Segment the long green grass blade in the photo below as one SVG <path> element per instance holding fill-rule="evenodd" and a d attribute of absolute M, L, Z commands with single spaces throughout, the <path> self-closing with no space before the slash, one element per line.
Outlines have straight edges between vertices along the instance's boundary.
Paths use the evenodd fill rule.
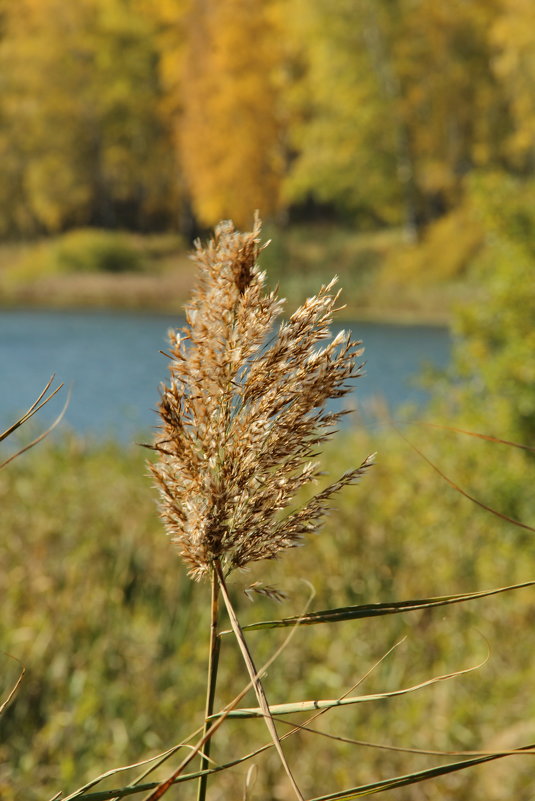
<path fill-rule="evenodd" d="M 510 591 L 535 586 L 535 581 L 529 581 L 518 584 L 511 585 L 486 591 L 442 596 L 413 600 L 359 605 L 336 608 L 309 613 L 301 617 L 295 617 L 283 618 L 278 620 L 262 621 L 242 626 L 242 630 L 247 631 L 286 627 L 296 625 L 299 621 L 299 625 L 314 625 L 322 623 L 335 623 L 343 621 L 359 619 L 396 614 L 438 607 L 475 600 Z M 231 630 L 220 633 L 228 634 Z"/>
<path fill-rule="evenodd" d="M 309 801 L 342 801 L 374 794 L 384 791 L 411 785 L 459 771 L 487 762 L 505 757 L 512 754 L 495 754 L 447 764 L 401 776 L 379 781 L 333 793 L 315 797 Z M 525 750 L 533 749 L 535 745 L 531 744 L 515 751 L 512 753 L 521 753 Z"/>
<path fill-rule="evenodd" d="M 533 754 L 535 750 L 535 743 L 510 751 L 482 755 L 478 757 L 428 769 L 397 777 L 351 788 L 332 794 L 313 798 L 309 801 L 342 801 L 353 798 L 361 797 L 392 789 L 417 783 L 471 767 L 489 761 L 527 752 Z M 76 797 L 81 801 L 110 801 L 114 798 L 123 798 L 158 787 L 158 782 L 150 782 L 135 786 L 129 786 L 108 790 L 85 793 Z M 250 754 L 204 771 L 198 771 L 188 774 L 182 774 L 175 779 L 174 784 L 177 784 L 198 779 L 201 774 L 214 774 L 235 766 L 248 759 Z M 271 742 L 267 747 L 272 747 Z"/>
<path fill-rule="evenodd" d="M 331 709 L 337 707 L 380 700 L 405 695 L 446 680 L 452 679 L 478 669 L 486 662 L 486 658 L 482 663 L 462 670 L 433 677 L 415 685 L 387 692 L 335 699 L 304 701 L 274 705 L 270 705 L 269 710 L 272 716 L 280 716 L 289 714 Z M 254 708 L 236 708 L 227 713 L 228 717 L 248 718 L 263 717 L 265 713 L 259 706 Z M 216 713 L 213 718 L 217 718 L 222 713 Z"/>

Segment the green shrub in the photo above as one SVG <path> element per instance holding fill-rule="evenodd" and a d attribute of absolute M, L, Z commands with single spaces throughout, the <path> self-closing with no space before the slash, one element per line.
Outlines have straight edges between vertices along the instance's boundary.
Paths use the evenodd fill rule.
<path fill-rule="evenodd" d="M 484 246 L 471 266 L 469 278 L 476 289 L 471 300 L 458 310 L 454 320 L 455 341 L 453 373 L 455 392 L 447 393 L 456 400 L 458 409 L 462 410 L 463 426 L 488 431 L 492 420 L 492 429 L 500 435 L 532 446 L 535 435 L 535 214 L 535 181 L 519 180 L 500 173 L 483 173 L 473 177 L 469 187 L 471 208 L 484 235 Z"/>
<path fill-rule="evenodd" d="M 15 270 L 17 278 L 26 280 L 47 275 L 64 275 L 80 273 L 119 273 L 140 271 L 144 265 L 143 254 L 126 234 L 95 229 L 77 229 L 58 237 L 45 241 L 35 249 L 31 249 Z"/>
<path fill-rule="evenodd" d="M 470 266 L 484 245 L 484 231 L 478 218 L 469 204 L 465 202 L 449 213 L 432 223 L 425 231 L 420 241 L 393 249 L 387 254 L 380 277 L 380 285 L 398 287 L 410 283 L 417 287 L 426 284 L 443 284 L 465 278 Z"/>

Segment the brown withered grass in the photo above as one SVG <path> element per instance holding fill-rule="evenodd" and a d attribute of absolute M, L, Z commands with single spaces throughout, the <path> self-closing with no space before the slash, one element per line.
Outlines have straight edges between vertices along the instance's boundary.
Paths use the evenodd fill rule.
<path fill-rule="evenodd" d="M 324 407 L 329 398 L 340 398 L 349 391 L 347 381 L 362 374 L 361 342 L 353 342 L 344 330 L 332 339 L 329 327 L 340 294 L 333 291 L 336 278 L 307 301 L 273 331 L 284 305 L 275 292 L 265 291 L 265 276 L 256 263 L 261 249 L 259 220 L 251 233 L 238 233 L 230 222 L 221 223 L 206 248 L 197 243 L 194 258 L 198 267 L 198 284 L 186 312 L 187 327 L 170 335 L 170 383 L 163 388 L 160 409 L 162 427 L 154 445 L 160 460 L 151 467 L 161 493 L 161 513 L 167 528 L 194 580 L 208 575 L 217 559 L 226 573 L 254 561 L 276 557 L 282 550 L 300 545 L 303 536 L 317 529 L 334 493 L 357 480 L 371 463 L 370 457 L 295 511 L 284 513 L 299 491 L 320 475 L 315 449 L 331 434 L 343 411 L 331 412 Z"/>
<path fill-rule="evenodd" d="M 218 623 L 218 597 L 220 591 L 269 733 L 297 799 L 304 799 L 284 755 L 261 680 L 225 586 L 227 574 L 254 561 L 275 558 L 281 551 L 299 545 L 305 535 L 318 529 L 332 495 L 358 479 L 371 463 L 371 456 L 294 511 L 288 510 L 300 490 L 320 477 L 316 448 L 330 436 L 344 411 L 327 411 L 327 400 L 342 397 L 349 391 L 348 380 L 360 376 L 362 347 L 343 331 L 332 339 L 329 327 L 339 294 L 333 291 L 335 279 L 306 301 L 275 331 L 275 323 L 282 313 L 283 301 L 265 288 L 265 274 L 257 267 L 261 248 L 259 219 L 250 233 L 237 232 L 230 221 L 219 224 L 214 237 L 204 248 L 197 242 L 194 256 L 198 269 L 198 282 L 191 302 L 186 308 L 186 328 L 170 333 L 170 381 L 163 388 L 159 410 L 162 423 L 153 447 L 160 459 L 150 466 L 160 490 L 162 518 L 193 579 L 211 577 L 212 591 L 210 645 L 201 772 L 207 768 L 219 654 Z M 198 801 L 206 799 L 206 777 L 200 777 Z M 177 776 L 173 774 L 159 792 L 163 792 Z"/>

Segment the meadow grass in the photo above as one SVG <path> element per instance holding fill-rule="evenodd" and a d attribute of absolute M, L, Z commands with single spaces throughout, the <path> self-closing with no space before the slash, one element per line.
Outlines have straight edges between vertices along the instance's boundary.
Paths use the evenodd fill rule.
<path fill-rule="evenodd" d="M 104 770 L 144 758 L 176 743 L 203 717 L 209 616 L 206 588 L 191 582 L 170 552 L 155 512 L 153 494 L 140 451 L 110 444 L 94 446 L 69 438 L 43 444 L 1 474 L 2 524 L 7 535 L 2 555 L 3 601 L 2 627 L 4 691 L 14 683 L 20 667 L 4 654 L 14 654 L 27 668 L 17 696 L 0 721 L 2 732 L 0 782 L 3 798 L 37 800 L 76 787 Z M 532 591 L 521 591 L 454 607 L 303 629 L 271 669 L 266 681 L 272 702 L 337 696 L 355 683 L 392 646 L 407 634 L 407 641 L 372 673 L 361 689 L 364 693 L 392 689 L 481 662 L 490 648 L 490 659 L 480 671 L 405 697 L 328 713 L 315 726 L 337 735 L 388 745 L 444 750 L 514 748 L 533 738 L 530 682 L 534 644 L 531 625 Z M 477 509 L 445 485 L 394 432 L 381 435 L 347 434 L 328 447 L 324 467 L 331 476 L 348 467 L 355 455 L 373 444 L 382 454 L 364 493 L 342 495 L 319 536 L 270 565 L 269 581 L 289 596 L 280 605 L 260 595 L 250 604 L 242 589 L 264 576 L 261 562 L 230 585 L 243 624 L 301 614 L 309 591 L 296 576 L 306 577 L 315 587 L 314 609 L 486 589 L 532 579 L 535 559 L 532 538 Z M 441 759 L 359 747 L 302 733 L 289 739 L 284 748 L 307 795 L 426 767 Z M 452 448 L 451 434 L 437 434 L 431 448 L 425 435 L 427 451 L 443 468 L 504 509 L 533 521 L 534 503 L 530 487 L 531 466 L 526 456 L 459 439 Z M 504 798 L 531 799 L 532 759 L 527 755 L 425 784 L 425 798 L 489 799 Z M 267 742 L 261 721 L 229 721 L 214 741 L 212 757 L 222 763 Z M 239 655 L 227 635 L 222 644 L 217 703 L 229 701 L 243 686 Z M 277 761 L 269 751 L 260 757 L 254 793 L 263 798 L 286 797 Z M 212 779 L 221 797 L 241 797 L 248 763 Z M 266 660 L 284 635 L 275 630 L 248 634 L 259 665 Z M 179 797 L 194 798 L 194 787 L 183 785 Z M 116 776 L 102 787 L 123 785 Z M 407 790 L 398 790 L 391 797 L 407 798 Z"/>

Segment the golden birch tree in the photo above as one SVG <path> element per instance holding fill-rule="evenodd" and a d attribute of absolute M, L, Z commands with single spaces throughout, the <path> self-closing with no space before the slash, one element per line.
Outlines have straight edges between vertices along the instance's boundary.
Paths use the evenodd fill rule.
<path fill-rule="evenodd" d="M 281 57 L 281 32 L 274 0 L 192 0 L 185 24 L 185 47 L 182 76 L 182 111 L 178 136 L 182 162 L 195 211 L 201 222 L 208 225 L 230 216 L 238 226 L 249 227 L 253 211 L 257 208 L 267 218 L 279 209 L 281 178 L 285 167 L 280 85 Z"/>

